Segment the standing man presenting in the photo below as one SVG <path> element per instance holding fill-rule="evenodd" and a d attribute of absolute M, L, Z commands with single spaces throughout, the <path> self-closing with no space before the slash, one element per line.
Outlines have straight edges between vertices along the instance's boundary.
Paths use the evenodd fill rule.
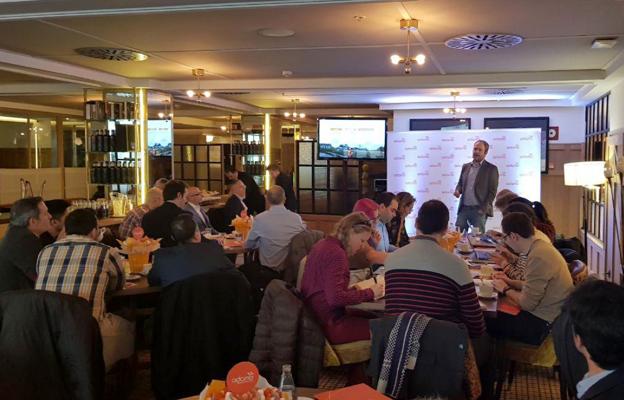
<path fill-rule="evenodd" d="M 493 209 L 492 204 L 497 192 L 499 175 L 498 168 L 494 165 L 485 160 L 485 158 L 489 150 L 489 144 L 483 140 L 478 140 L 474 143 L 473 150 L 473 161 L 462 166 L 461 174 L 454 193 L 454 196 L 460 199 L 456 225 L 463 231 L 467 230 L 469 224 L 479 228 L 481 233 L 485 232 L 485 226 L 487 217 L 493 217 Z"/>

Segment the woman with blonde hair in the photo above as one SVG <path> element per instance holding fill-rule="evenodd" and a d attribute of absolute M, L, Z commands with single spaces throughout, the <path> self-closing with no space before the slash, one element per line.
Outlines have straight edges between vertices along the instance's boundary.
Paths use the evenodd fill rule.
<path fill-rule="evenodd" d="M 348 257 L 365 247 L 373 229 L 372 223 L 367 216 L 359 212 L 354 212 L 342 218 L 337 225 L 333 234 L 315 244 L 307 258 L 301 286 L 301 290 L 305 303 L 313 312 L 322 327 L 329 342 L 333 344 L 341 344 L 370 339 L 370 333 L 368 319 L 363 316 L 352 315 L 347 312 L 346 306 L 369 301 L 382 297 L 384 287 L 380 284 L 375 284 L 372 288 L 362 290 L 348 287 L 350 279 Z"/>
<path fill-rule="evenodd" d="M 396 196 L 398 203 L 397 215 L 387 224 L 388 231 L 390 239 L 390 243 L 397 247 L 402 247 L 410 243 L 409 237 L 405 227 L 405 220 L 408 215 L 412 213 L 415 202 L 415 198 L 408 192 L 399 192 Z"/>

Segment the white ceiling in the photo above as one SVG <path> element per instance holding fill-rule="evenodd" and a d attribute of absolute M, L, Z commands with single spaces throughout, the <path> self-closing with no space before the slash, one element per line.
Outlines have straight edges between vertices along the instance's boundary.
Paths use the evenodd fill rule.
<path fill-rule="evenodd" d="M 598 92 L 616 69 L 624 65 L 624 1 L 620 0 L 435 0 L 403 1 L 312 0 L 256 1 L 147 0 L 41 1 L 0 2 L 0 48 L 9 51 L 0 55 L 0 70 L 21 71 L 26 76 L 44 71 L 45 75 L 28 82 L 0 72 L 0 96 L 19 96 L 14 85 L 9 89 L 2 86 L 25 82 L 24 100 L 35 101 L 33 83 L 47 83 L 51 76 L 101 85 L 139 84 L 178 93 L 197 86 L 190 73 L 191 68 L 204 68 L 207 74 L 201 83 L 202 89 L 231 92 L 250 92 L 242 95 L 214 95 L 213 101 L 228 101 L 228 110 L 235 103 L 242 103 L 241 107 L 276 109 L 289 108 L 291 98 L 300 98 L 305 108 L 378 108 L 383 104 L 448 102 L 450 89 L 460 89 L 464 101 L 564 100 L 574 104 L 588 100 Z M 450 49 L 443 44 L 446 39 L 465 33 L 513 33 L 524 37 L 524 43 L 513 48 L 475 52 Z M 419 31 L 413 38 L 413 50 L 428 55 L 424 67 L 415 67 L 411 77 L 402 76 L 401 67 L 389 64 L 390 54 L 405 54 L 405 33 L 398 28 L 399 19 L 409 17 L 420 19 Z M 151 58 L 142 62 L 119 62 L 90 59 L 76 54 L 73 49 L 88 46 L 123 47 L 147 53 Z M 265 38 L 256 33 L 262 28 L 286 28 L 296 32 L 289 38 Z M 620 37 L 614 49 L 590 49 L 595 37 Z M 520 97 L 485 93 L 478 88 L 523 88 Z M 80 95 L 81 84 L 74 82 L 47 94 Z M 14 53 L 36 57 L 34 63 L 13 57 Z M 292 71 L 292 78 L 282 78 L 282 70 Z M 365 17 L 360 23 L 353 16 Z"/>

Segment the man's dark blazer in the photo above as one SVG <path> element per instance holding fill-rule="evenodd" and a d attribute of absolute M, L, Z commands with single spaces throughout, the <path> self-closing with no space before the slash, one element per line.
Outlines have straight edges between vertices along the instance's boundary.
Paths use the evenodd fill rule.
<path fill-rule="evenodd" d="M 228 199 L 223 209 L 224 221 L 226 227 L 225 232 L 230 233 L 235 229 L 229 225 L 236 216 L 240 216 L 240 214 L 245 208 L 243 203 L 236 195 L 232 194 Z"/>
<path fill-rule="evenodd" d="M 42 246 L 40 240 L 31 232 L 25 227 L 18 227 L 10 225 L 4 237 L 0 243 L 0 293 L 11 290 L 30 289 L 34 288 L 36 278 L 37 274 L 36 270 L 37 258 Z"/>
<path fill-rule="evenodd" d="M 200 207 L 199 213 L 188 203 L 183 210 L 191 214 L 201 233 L 202 232 L 209 231 L 213 231 L 213 227 L 210 221 L 208 214 Z"/>
<path fill-rule="evenodd" d="M 498 189 L 499 174 L 498 169 L 495 165 L 490 163 L 486 160 L 484 160 L 476 177 L 474 186 L 475 196 L 480 205 L 481 210 L 489 217 L 493 217 L 493 207 L 492 205 Z M 460 199 L 459 210 L 460 212 L 463 205 L 465 188 L 466 188 L 468 175 L 472 162 L 463 165 L 462 168 L 460 178 L 455 189 L 462 194 Z"/>
<path fill-rule="evenodd" d="M 221 246 L 215 241 L 203 241 L 199 243 L 187 243 L 157 250 L 154 254 L 153 267 L 150 271 L 148 276 L 148 280 L 151 286 L 158 286 L 165 287 L 176 282 L 184 280 L 192 276 L 221 271 L 234 270 L 235 268 L 231 261 L 226 257 Z"/>
<path fill-rule="evenodd" d="M 297 201 L 294 191 L 293 186 L 293 182 L 292 177 L 284 173 L 280 173 L 275 180 L 276 185 L 282 187 L 285 193 L 286 199 L 285 203 L 285 207 L 289 210 L 293 212 L 298 212 Z"/>
<path fill-rule="evenodd" d="M 142 227 L 144 230 L 146 236 L 153 239 L 161 238 L 162 239 L 160 243 L 161 247 L 167 247 L 174 246 L 176 243 L 172 236 L 171 229 L 171 223 L 175 217 L 182 213 L 187 213 L 175 204 L 167 200 L 163 205 L 145 214 L 142 220 Z"/>
<path fill-rule="evenodd" d="M 613 372 L 591 386 L 587 391 L 579 400 L 619 400 L 624 399 L 624 366 L 622 366 Z"/>
<path fill-rule="evenodd" d="M 252 176 L 245 172 L 239 171 L 238 174 L 238 179 L 244 183 L 246 187 L 245 203 L 249 209 L 250 215 L 260 213 L 265 211 L 265 201 L 264 197 L 261 192 L 259 187 L 255 181 Z"/>

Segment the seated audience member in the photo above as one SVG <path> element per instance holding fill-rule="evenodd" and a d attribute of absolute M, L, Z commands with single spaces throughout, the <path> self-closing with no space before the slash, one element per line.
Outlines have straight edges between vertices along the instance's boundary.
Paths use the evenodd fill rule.
<path fill-rule="evenodd" d="M 281 171 L 281 167 L 277 164 L 270 164 L 266 169 L 275 181 L 275 185 L 282 187 L 285 193 L 286 200 L 284 204 L 287 209 L 293 212 L 297 212 L 297 200 L 294 192 L 293 185 L 293 177 Z"/>
<path fill-rule="evenodd" d="M 493 253 L 493 261 L 500 265 L 504 270 L 508 277 L 515 280 L 524 280 L 527 256 L 526 254 L 515 254 L 506 246 L 498 246 L 496 252 Z M 536 239 L 545 241 L 547 243 L 551 243 L 550 239 L 541 231 L 535 226 L 536 220 L 535 214 L 531 208 L 525 204 L 519 203 L 511 203 L 503 211 L 503 217 L 512 212 L 519 212 L 528 216 L 532 222 L 535 229 L 535 235 Z"/>
<path fill-rule="evenodd" d="M 167 178 L 160 178 L 155 182 L 153 187 L 156 188 L 161 189 L 159 190 L 163 191 L 165 186 L 169 181 Z"/>
<path fill-rule="evenodd" d="M 239 171 L 233 167 L 228 167 L 225 172 L 225 176 L 228 180 L 228 184 L 233 184 L 237 181 L 241 181 L 244 185 L 245 193 L 242 197 L 245 201 L 246 205 L 249 209 L 248 213 L 250 216 L 265 211 L 265 201 L 263 196 L 259 187 L 251 175 L 243 171 Z"/>
<path fill-rule="evenodd" d="M 397 250 L 388 256 L 385 266 L 385 285 L 386 313 L 395 315 L 404 312 L 418 312 L 437 319 L 464 324 L 471 338 L 480 337 L 485 331 L 485 324 L 472 277 L 465 263 L 460 258 L 440 247 L 439 242 L 446 232 L 449 219 L 449 209 L 439 200 L 429 200 L 420 207 L 416 221 L 417 236 L 410 244 Z"/>
<path fill-rule="evenodd" d="M 10 215 L 10 223 L 7 231 L 0 244 L 0 293 L 7 291 L 33 288 L 37 277 L 36 270 L 37 257 L 42 247 L 39 237 L 50 229 L 50 215 L 44 202 L 41 197 L 31 197 L 16 201 L 11 208 Z"/>
<path fill-rule="evenodd" d="M 396 216 L 391 219 L 390 223 L 386 224 L 390 239 L 390 243 L 397 247 L 402 247 L 410 243 L 409 237 L 406 230 L 405 223 L 406 218 L 412 213 L 415 202 L 415 198 L 408 192 L 399 192 L 396 197 L 398 204 Z"/>
<path fill-rule="evenodd" d="M 350 264 L 352 269 L 366 268 L 366 270 L 370 270 L 371 265 L 383 265 L 388 254 L 387 252 L 377 250 L 382 240 L 382 235 L 377 229 L 377 223 L 379 219 L 379 204 L 373 200 L 368 198 L 364 198 L 357 201 L 353 208 L 353 212 L 360 212 L 367 216 L 373 227 L 370 238 L 366 245 L 350 258 Z"/>
<path fill-rule="evenodd" d="M 200 231 L 200 232 L 205 233 L 205 232 L 213 234 L 217 232 L 212 226 L 209 219 L 208 214 L 201 208 L 200 204 L 202 200 L 202 195 L 201 190 L 197 187 L 189 187 L 187 193 L 187 204 L 185 210 L 189 212 L 192 216 Z"/>
<path fill-rule="evenodd" d="M 538 202 L 533 202 L 523 197 L 516 197 L 509 202 L 509 205 L 514 204 L 523 204 L 527 206 L 533 210 L 535 217 L 534 224 L 537 229 L 541 231 L 550 238 L 551 242 L 554 242 L 556 235 L 556 231 L 553 223 L 549 220 L 547 212 L 545 208 L 542 203 Z"/>
<path fill-rule="evenodd" d="M 255 217 L 253 226 L 245 243 L 245 248 L 252 249 L 258 249 L 260 264 L 264 267 L 268 268 L 278 277 L 284 268 L 284 261 L 288 255 L 290 243 L 293 237 L 299 233 L 304 231 L 306 227 L 299 215 L 287 209 L 284 204 L 286 196 L 282 187 L 275 185 L 270 188 L 266 194 L 266 203 L 269 209 L 259 214 Z"/>
<path fill-rule="evenodd" d="M 134 324 L 116 315 L 106 312 L 105 296 L 123 288 L 125 281 L 121 258 L 115 249 L 97 242 L 98 233 L 96 213 L 89 209 L 79 209 L 71 212 L 65 219 L 66 237 L 48 246 L 41 251 L 37 264 L 38 275 L 35 289 L 52 291 L 82 297 L 92 305 L 92 314 L 99 324 L 102 337 L 104 359 L 107 371 L 116 361 L 130 357 L 134 351 Z"/>
<path fill-rule="evenodd" d="M 501 212 L 507 207 L 512 200 L 518 197 L 517 194 L 507 189 L 503 189 L 499 191 L 495 198 L 494 207 Z"/>
<path fill-rule="evenodd" d="M 192 216 L 186 213 L 182 213 L 174 218 L 171 224 L 171 230 L 173 237 L 178 244 L 172 247 L 162 248 L 154 252 L 153 266 L 148 275 L 149 285 L 165 287 L 193 276 L 213 272 L 229 270 L 236 271 L 235 267 L 223 252 L 223 248 L 215 241 L 202 241 L 201 234 Z"/>
<path fill-rule="evenodd" d="M 229 190 L 230 195 L 223 209 L 225 224 L 228 225 L 226 232 L 231 232 L 235 229 L 230 226 L 231 222 L 244 211 L 247 215 L 251 214 L 245 202 L 246 197 L 246 186 L 242 181 L 238 180 L 230 185 Z"/>
<path fill-rule="evenodd" d="M 139 207 L 133 208 L 127 215 L 119 227 L 118 233 L 119 239 L 123 240 L 132 235 L 132 230 L 136 227 L 140 227 L 142 224 L 143 217 L 150 211 L 160 207 L 164 202 L 162 190 L 156 187 L 155 187 L 148 190 L 146 196 L 146 202 Z"/>
<path fill-rule="evenodd" d="M 588 370 L 583 379 L 576 384 L 577 396 L 580 400 L 616 400 L 624 399 L 624 288 L 613 283 L 599 280 L 590 280 L 580 285 L 570 296 L 566 304 L 569 311 L 574 333 L 574 345 L 587 361 Z"/>
<path fill-rule="evenodd" d="M 376 223 L 376 230 L 380 233 L 381 239 L 377 244 L 376 250 L 388 253 L 393 252 L 397 247 L 391 243 L 390 236 L 386 226 L 396 215 L 398 207 L 398 202 L 395 195 L 389 192 L 385 192 L 375 195 L 375 202 L 378 203 L 378 217 Z"/>
<path fill-rule="evenodd" d="M 550 243 L 536 238 L 534 226 L 527 215 L 517 212 L 512 212 L 504 217 L 502 221 L 502 227 L 504 234 L 504 243 L 517 253 L 527 255 L 527 261 L 525 273 L 525 281 L 513 280 L 509 278 L 502 272 L 495 273 L 494 285 L 497 291 L 504 296 L 512 303 L 517 304 L 521 309 L 520 313 L 514 316 L 500 312 L 496 319 L 487 320 L 488 330 L 493 336 L 511 339 L 533 345 L 540 345 L 550 331 L 550 326 L 553 321 L 560 313 L 562 304 L 573 287 L 572 279 L 565 261 L 559 252 Z"/>
<path fill-rule="evenodd" d="M 160 243 L 162 247 L 167 247 L 174 246 L 176 243 L 171 234 L 171 223 L 176 216 L 185 212 L 183 209 L 186 203 L 186 197 L 187 185 L 183 181 L 171 180 L 165 186 L 163 193 L 164 202 L 161 206 L 154 209 L 145 214 L 142 221 L 142 226 L 147 237 L 154 239 L 162 239 Z"/>
<path fill-rule="evenodd" d="M 64 236 L 63 230 L 64 226 L 64 221 L 67 211 L 71 204 L 65 200 L 60 199 L 51 200 L 45 201 L 46 206 L 51 217 L 50 222 L 50 229 L 42 234 L 39 239 L 44 247 L 54 242 L 55 240 L 60 239 Z"/>
<path fill-rule="evenodd" d="M 333 235 L 316 243 L 307 257 L 302 280 L 302 293 L 304 301 L 310 308 L 320 324 L 329 342 L 333 344 L 342 344 L 357 341 L 370 339 L 370 332 L 368 319 L 360 316 L 350 315 L 345 306 L 353 305 L 379 298 L 383 295 L 383 286 L 375 283 L 372 288 L 362 290 L 348 287 L 349 281 L 349 270 L 348 257 L 356 252 L 367 243 L 373 229 L 372 224 L 368 217 L 361 213 L 355 212 L 342 218 L 336 227 Z"/>

